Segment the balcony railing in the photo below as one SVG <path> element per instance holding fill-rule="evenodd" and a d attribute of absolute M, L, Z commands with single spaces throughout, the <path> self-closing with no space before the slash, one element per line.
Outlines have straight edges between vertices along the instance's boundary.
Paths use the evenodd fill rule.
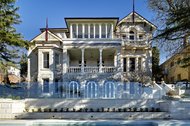
<path fill-rule="evenodd" d="M 148 40 L 144 39 L 131 40 L 129 39 L 123 39 L 123 41 L 122 45 L 129 45 L 138 46 L 142 46 L 149 45 Z"/>
<path fill-rule="evenodd" d="M 84 73 L 99 73 L 100 72 L 100 68 L 99 67 L 95 67 L 91 66 L 93 67 L 88 66 L 86 67 L 84 67 Z M 112 67 L 108 66 L 110 67 L 106 66 L 101 68 L 103 69 L 101 70 L 103 74 L 104 73 L 112 73 L 116 71 L 116 68 L 113 66 L 114 67 L 110 66 Z M 69 73 L 79 73 L 83 72 L 82 69 L 82 67 L 69 67 L 67 71 Z"/>

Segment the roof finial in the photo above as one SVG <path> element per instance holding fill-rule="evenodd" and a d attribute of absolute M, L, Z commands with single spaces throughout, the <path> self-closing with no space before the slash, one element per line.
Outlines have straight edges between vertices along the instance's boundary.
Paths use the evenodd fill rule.
<path fill-rule="evenodd" d="M 48 18 L 46 18 L 46 27 L 45 38 L 46 43 L 48 40 Z"/>
<path fill-rule="evenodd" d="M 132 19 L 133 17 L 132 21 L 133 19 L 133 25 L 135 21 L 134 22 L 135 18 L 135 14 L 134 16 L 135 10 L 135 0 L 133 0 L 133 12 Z"/>

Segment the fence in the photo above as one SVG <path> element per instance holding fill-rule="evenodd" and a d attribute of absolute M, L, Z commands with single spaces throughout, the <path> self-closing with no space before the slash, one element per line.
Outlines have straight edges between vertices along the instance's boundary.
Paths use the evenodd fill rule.
<path fill-rule="evenodd" d="M 167 94 L 165 93 L 170 90 L 170 86 L 159 85 L 155 83 L 152 85 L 146 86 L 140 83 L 136 82 L 125 83 L 119 82 L 107 81 L 103 83 L 100 83 L 93 81 L 86 82 L 85 84 L 80 84 L 79 82 L 75 81 L 72 81 L 68 82 L 63 82 L 45 84 L 37 83 L 21 83 L 16 86 L 17 87 L 12 87 L 8 85 L 0 85 L 0 95 L 1 97 L 17 99 L 22 98 L 54 98 L 75 99 L 159 99 L 163 98 L 161 97 Z"/>

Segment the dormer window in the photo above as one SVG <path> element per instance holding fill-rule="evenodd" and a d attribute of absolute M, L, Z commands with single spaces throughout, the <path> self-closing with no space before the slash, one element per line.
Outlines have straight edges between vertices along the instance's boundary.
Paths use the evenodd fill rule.
<path fill-rule="evenodd" d="M 134 40 L 135 39 L 135 35 L 133 31 L 130 31 L 129 34 L 129 38 L 130 40 Z"/>

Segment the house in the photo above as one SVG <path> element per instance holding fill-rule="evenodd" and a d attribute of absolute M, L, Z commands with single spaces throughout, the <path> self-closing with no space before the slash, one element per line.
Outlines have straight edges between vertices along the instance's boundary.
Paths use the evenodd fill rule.
<path fill-rule="evenodd" d="M 156 26 L 154 25 L 139 14 L 135 12 L 132 12 L 121 20 L 117 17 L 79 17 L 65 18 L 67 28 L 41 28 L 41 33 L 30 41 L 35 44 L 28 49 L 28 79 L 30 83 L 37 82 L 40 93 L 47 95 L 63 94 L 67 98 L 76 98 L 80 97 L 87 98 L 112 98 L 121 97 L 117 91 L 121 87 L 126 83 L 135 82 L 150 83 L 152 72 L 152 64 L 151 39 L 156 28 Z M 131 89 L 135 89 L 135 87 L 131 87 Z"/>
<path fill-rule="evenodd" d="M 190 44 L 186 43 L 184 47 L 178 52 L 167 60 L 162 64 L 161 63 L 161 67 L 163 71 L 164 79 L 166 83 L 175 83 L 181 81 L 186 81 L 190 82 L 190 66 L 184 67 L 183 68 L 181 63 L 180 65 L 180 61 L 184 59 L 185 58 L 186 58 L 190 57 Z"/>

